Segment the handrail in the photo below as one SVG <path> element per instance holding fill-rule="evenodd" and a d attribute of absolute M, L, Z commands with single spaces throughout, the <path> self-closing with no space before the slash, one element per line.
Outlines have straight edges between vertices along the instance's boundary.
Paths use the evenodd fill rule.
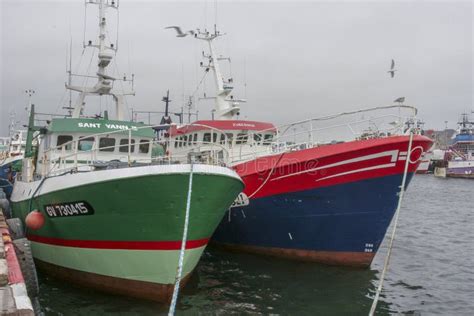
<path fill-rule="evenodd" d="M 404 108 L 413 110 L 413 116 L 417 115 L 418 110 L 416 107 L 407 105 L 390 105 L 386 106 L 381 106 L 369 108 L 366 108 L 358 110 L 346 112 L 342 112 L 337 114 L 320 117 L 302 120 L 303 121 L 298 121 L 293 123 L 282 125 L 279 127 L 290 126 L 306 123 L 312 121 L 319 121 L 333 119 L 337 117 L 354 114 L 361 113 L 369 112 L 371 111 L 388 109 L 393 108 Z"/>
<path fill-rule="evenodd" d="M 146 163 L 151 163 L 163 161 L 168 161 L 168 163 L 178 163 L 187 162 L 190 158 L 189 154 L 181 155 L 166 156 L 162 158 L 156 157 L 152 157 L 152 148 L 155 144 L 170 146 L 181 141 L 168 139 L 164 144 L 159 140 L 153 140 L 148 137 L 149 143 L 148 153 L 135 153 L 135 146 L 140 146 L 141 142 L 132 144 L 132 131 L 136 131 L 144 129 L 169 128 L 176 125 L 166 124 L 148 125 L 131 128 L 124 130 L 115 130 L 85 135 L 64 143 L 58 146 L 50 147 L 42 152 L 42 158 L 40 162 L 42 165 L 41 175 L 46 176 L 54 172 L 69 170 L 78 170 L 79 167 L 85 169 L 85 168 L 95 166 L 97 161 L 97 156 L 99 152 L 107 153 L 104 149 L 127 147 L 126 158 L 129 167 L 135 162 Z M 227 148 L 223 145 L 210 142 L 192 141 L 193 145 L 201 143 L 203 145 L 193 149 L 195 154 L 212 152 L 212 155 L 208 157 L 206 161 L 200 161 L 201 163 L 225 165 L 229 156 Z M 127 144 L 100 147 L 96 138 L 105 135 L 124 134 L 128 132 L 128 140 Z M 91 148 L 86 150 L 80 150 L 78 148 L 80 141 L 89 138 L 94 138 L 94 142 Z M 69 157 L 74 157 L 74 161 L 71 167 L 67 161 Z M 211 150 L 202 150 L 203 147 L 211 146 Z M 84 162 L 79 162 L 79 156 L 87 160 Z M 225 135 L 224 143 L 227 143 L 227 135 Z M 67 151 L 67 147 L 72 148 Z M 139 156 L 143 154 L 143 159 Z M 199 124 L 190 124 L 193 125 L 203 125 Z M 214 130 L 219 132 L 218 128 Z M 214 147 L 218 148 L 217 152 Z M 223 153 L 220 156 L 219 152 Z"/>

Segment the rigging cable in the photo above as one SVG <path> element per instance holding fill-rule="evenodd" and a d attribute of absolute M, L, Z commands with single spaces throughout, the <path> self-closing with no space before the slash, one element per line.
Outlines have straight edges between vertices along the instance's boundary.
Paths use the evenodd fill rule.
<path fill-rule="evenodd" d="M 195 95 L 198 91 L 201 85 L 204 81 L 205 78 L 208 73 L 208 71 L 205 71 L 205 72 L 201 79 L 196 88 L 192 94 L 191 96 L 193 99 Z"/>
<path fill-rule="evenodd" d="M 386 272 L 388 268 L 389 263 L 393 247 L 393 244 L 398 223 L 401 205 L 405 190 L 406 179 L 411 158 L 411 154 L 413 139 L 413 129 L 410 129 L 410 135 L 408 149 L 407 154 L 402 181 L 400 188 L 399 197 L 397 208 L 395 214 L 395 218 L 391 235 L 389 243 L 388 251 L 386 256 L 380 280 L 369 314 L 369 316 L 373 316 L 375 312 L 376 308 L 382 288 Z"/>

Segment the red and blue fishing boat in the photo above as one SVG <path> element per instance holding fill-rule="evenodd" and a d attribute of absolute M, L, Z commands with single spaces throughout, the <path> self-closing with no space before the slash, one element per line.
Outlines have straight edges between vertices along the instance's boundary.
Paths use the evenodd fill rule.
<path fill-rule="evenodd" d="M 231 60 L 217 55 L 212 42 L 222 34 L 198 30 L 188 32 L 209 45 L 209 55 L 203 54 L 206 61 L 200 64 L 209 73 L 213 73 L 216 84 L 214 120 L 201 120 L 185 125 L 177 125 L 170 129 L 167 140 L 167 153 L 172 156 L 192 151 L 197 155 L 208 156 L 215 152 L 228 157 L 233 167 L 245 183 L 245 189 L 224 217 L 212 238 L 214 244 L 233 250 L 329 264 L 368 267 L 372 261 L 383 240 L 396 209 L 405 166 L 408 160 L 407 186 L 414 175 L 423 154 L 433 145 L 430 139 L 419 134 L 420 129 L 416 124 L 416 108 L 404 105 L 394 105 L 354 111 L 302 121 L 277 127 L 271 123 L 238 119 L 241 101 L 231 96 L 233 79 L 222 79 L 219 60 Z M 415 134 L 410 147 L 410 131 Z"/>

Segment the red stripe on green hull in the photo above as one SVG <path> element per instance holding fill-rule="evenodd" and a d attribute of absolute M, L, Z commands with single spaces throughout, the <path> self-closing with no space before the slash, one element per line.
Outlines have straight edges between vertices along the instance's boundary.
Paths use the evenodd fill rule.
<path fill-rule="evenodd" d="M 74 240 L 57 238 L 38 236 L 40 235 L 33 235 L 29 234 L 28 237 L 29 240 L 45 244 L 69 247 L 81 248 L 104 249 L 142 250 L 177 250 L 181 249 L 182 241 L 121 241 L 99 240 Z M 194 240 L 188 240 L 186 243 L 186 249 L 192 249 L 201 247 L 207 245 L 209 238 Z"/>

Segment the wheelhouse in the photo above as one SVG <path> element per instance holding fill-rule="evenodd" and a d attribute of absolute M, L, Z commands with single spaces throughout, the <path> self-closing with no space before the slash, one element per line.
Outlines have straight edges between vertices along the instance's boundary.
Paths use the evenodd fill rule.
<path fill-rule="evenodd" d="M 259 151 L 271 151 L 271 146 L 276 136 L 276 129 L 273 124 L 253 121 L 229 120 L 202 120 L 181 127 L 173 126 L 170 128 L 168 149 L 169 153 L 180 155 L 185 152 L 194 151 L 204 152 L 208 150 L 224 150 L 231 156 L 232 160 L 241 158 L 242 159 L 251 152 L 254 153 L 256 148 Z"/>
<path fill-rule="evenodd" d="M 127 162 L 140 162 L 149 163 L 151 159 L 154 134 L 153 130 L 144 124 L 124 121 L 115 121 L 111 120 L 82 118 L 74 119 L 70 118 L 60 119 L 55 118 L 46 128 L 46 132 L 42 135 L 38 153 L 39 160 L 38 162 L 43 168 L 47 165 L 54 164 L 60 162 L 67 165 L 74 164 L 84 165 L 93 162 L 106 162 L 110 161 Z"/>

